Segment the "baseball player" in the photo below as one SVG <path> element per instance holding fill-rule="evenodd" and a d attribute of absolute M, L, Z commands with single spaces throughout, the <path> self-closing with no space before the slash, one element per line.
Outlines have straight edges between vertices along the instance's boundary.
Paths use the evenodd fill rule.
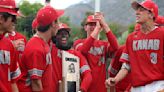
<path fill-rule="evenodd" d="M 12 43 L 11 42 L 11 41 L 4 37 L 4 34 L 10 30 L 10 29 L 13 24 L 13 22 L 18 14 L 17 10 L 15 6 L 15 1 L 13 0 L 0 0 L 0 75 L 0 92 L 17 92 L 18 90 L 16 83 L 16 82 L 19 78 L 21 74 L 20 70 L 17 64 L 17 59 L 16 61 L 15 54 L 16 52 Z"/>
<path fill-rule="evenodd" d="M 121 68 L 122 64 L 123 63 L 119 61 L 120 58 L 124 49 L 125 49 L 125 45 L 122 45 L 122 47 L 121 45 L 115 54 L 114 58 L 112 60 L 108 69 L 108 72 L 110 77 L 115 77 Z M 129 75 L 121 81 L 115 85 L 114 90 L 116 91 L 112 91 L 112 89 L 111 91 L 112 87 L 110 87 L 110 92 L 130 92 L 131 84 L 130 82 L 131 78 L 130 80 L 130 75 Z"/>
<path fill-rule="evenodd" d="M 52 39 L 54 43 L 52 49 L 53 69 L 54 73 L 53 80 L 55 84 L 54 86 L 55 90 L 54 92 L 59 92 L 59 81 L 62 80 L 62 58 L 61 51 L 63 50 L 68 52 L 78 57 L 79 57 L 80 61 L 80 71 L 79 69 L 81 76 L 81 83 L 80 88 L 81 92 L 89 92 L 87 91 L 90 85 L 92 80 L 91 71 L 89 66 L 86 61 L 85 57 L 79 52 L 72 49 L 71 48 L 72 45 L 69 43 L 70 33 L 71 29 L 65 24 L 63 23 L 59 23 L 58 30 L 57 35 L 56 33 L 55 39 L 53 36 L 53 39 Z M 70 71 L 72 72 L 75 70 L 71 71 L 73 70 Z M 73 65 L 72 67 L 74 67 Z"/>
<path fill-rule="evenodd" d="M 9 32 L 5 34 L 5 37 L 10 39 L 12 42 L 16 50 L 16 56 L 18 59 L 18 63 L 21 62 L 22 53 L 23 53 L 25 46 L 27 42 L 26 37 L 20 33 L 13 30 L 16 30 L 14 29 L 10 30 L 9 31 Z"/>
<path fill-rule="evenodd" d="M 116 76 L 116 77 L 107 79 L 106 82 L 106 86 L 112 86 L 116 84 L 129 73 L 130 73 L 132 77 L 131 78 L 132 87 L 134 87 L 130 90 L 133 92 L 156 92 L 160 91 L 164 89 L 164 64 L 163 60 L 164 46 L 163 40 L 164 42 L 164 33 L 163 29 L 154 25 L 156 19 L 158 15 L 158 8 L 156 4 L 152 1 L 148 0 L 141 3 L 137 3 L 136 1 L 132 2 L 132 8 L 135 9 L 136 13 L 136 22 L 140 24 L 141 25 L 141 29 L 139 31 L 135 31 L 128 36 L 125 49 L 121 57 L 120 61 L 125 62 L 122 66 L 122 68 Z"/>
<path fill-rule="evenodd" d="M 93 80 L 91 85 L 88 90 L 88 92 L 106 92 L 107 90 L 104 83 L 106 78 L 106 65 L 105 65 L 107 58 L 108 55 L 109 57 L 109 54 L 114 53 L 118 48 L 118 44 L 116 38 L 113 34 L 111 30 L 108 26 L 106 22 L 105 21 L 104 16 L 100 13 L 96 13 L 95 15 L 91 15 L 87 17 L 86 24 L 84 27 L 84 28 L 87 33 L 87 38 L 85 39 L 80 39 L 76 41 L 75 40 L 74 47 L 75 49 L 81 51 L 83 55 L 87 58 L 88 63 L 91 69 L 92 73 Z M 101 30 L 101 28 L 103 28 L 109 42 L 105 41 L 98 40 L 98 36 Z"/>
<path fill-rule="evenodd" d="M 36 34 L 31 38 L 27 44 L 22 56 L 22 62 L 20 62 L 20 65 L 22 73 L 22 77 L 18 82 L 20 91 L 23 92 L 53 92 L 52 89 L 53 89 L 51 83 L 52 85 L 52 64 L 51 51 L 48 43 L 51 39 L 53 33 L 54 34 L 56 31 L 57 20 L 60 15 L 61 17 L 61 13 L 62 15 L 64 11 L 60 11 L 60 13 L 54 9 L 54 8 L 49 5 L 47 5 L 39 10 L 36 17 L 38 25 Z"/>

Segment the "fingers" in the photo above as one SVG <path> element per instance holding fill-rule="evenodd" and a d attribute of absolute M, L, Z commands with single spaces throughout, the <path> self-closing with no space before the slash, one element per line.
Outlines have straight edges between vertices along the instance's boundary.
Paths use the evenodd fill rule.
<path fill-rule="evenodd" d="M 108 78 L 105 82 L 106 87 L 109 88 L 110 86 L 114 86 L 116 83 L 114 79 L 115 78 Z"/>

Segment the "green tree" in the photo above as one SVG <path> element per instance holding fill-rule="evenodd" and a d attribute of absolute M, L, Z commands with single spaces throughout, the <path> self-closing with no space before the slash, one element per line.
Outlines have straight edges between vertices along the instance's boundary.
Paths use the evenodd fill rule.
<path fill-rule="evenodd" d="M 44 6 L 40 3 L 32 3 L 34 4 L 29 3 L 29 1 L 24 0 L 20 6 L 19 5 L 20 10 L 23 14 L 25 16 L 35 15 L 40 8 Z"/>
<path fill-rule="evenodd" d="M 22 13 L 24 17 L 22 17 L 18 18 L 16 26 L 16 30 L 20 32 L 26 36 L 28 40 L 32 35 L 32 29 L 31 25 L 33 20 L 34 19 L 37 12 L 42 6 L 43 8 L 43 5 L 39 3 L 34 3 L 32 4 L 27 1 L 24 0 L 20 5 L 19 8 L 20 8 L 20 12 Z"/>

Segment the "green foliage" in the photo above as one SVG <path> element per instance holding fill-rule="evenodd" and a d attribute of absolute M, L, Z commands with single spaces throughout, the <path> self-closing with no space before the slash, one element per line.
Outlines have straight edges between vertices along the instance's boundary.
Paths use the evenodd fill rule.
<path fill-rule="evenodd" d="M 35 17 L 31 15 L 31 16 L 26 17 L 22 18 L 19 18 L 17 21 L 16 27 L 17 31 L 23 33 L 27 38 L 28 40 L 32 35 L 32 29 L 31 24 L 34 18 Z"/>
<path fill-rule="evenodd" d="M 34 19 L 37 12 L 42 6 L 43 8 L 43 5 L 39 3 L 36 3 L 32 4 L 27 1 L 24 0 L 20 6 L 19 7 L 21 12 L 24 16 L 25 17 L 21 17 L 17 19 L 16 29 L 19 33 L 20 32 L 26 36 L 28 40 L 33 34 L 32 33 L 32 29 L 31 25 L 33 20 Z"/>
<path fill-rule="evenodd" d="M 70 18 L 66 16 L 62 16 L 59 20 L 59 21 L 68 25 L 70 25 Z"/>
<path fill-rule="evenodd" d="M 109 25 L 112 31 L 117 38 L 120 37 L 123 30 L 124 29 L 123 26 L 120 25 L 116 23 L 110 23 L 110 25 Z"/>
<path fill-rule="evenodd" d="M 118 39 L 119 44 L 122 44 L 120 45 L 124 44 L 127 38 L 128 34 L 132 33 L 134 29 L 134 24 L 132 24 L 128 26 L 128 30 L 124 32 L 123 33 Z"/>
<path fill-rule="evenodd" d="M 134 24 L 130 24 L 132 25 L 129 25 L 128 29 L 128 33 L 132 33 L 134 30 Z"/>
<path fill-rule="evenodd" d="M 81 35 L 82 33 L 81 34 L 82 30 L 80 30 L 80 28 L 73 25 L 71 25 L 71 30 L 72 28 L 71 33 L 71 37 L 72 41 L 74 41 L 80 38 L 82 38 L 83 35 Z"/>
<path fill-rule="evenodd" d="M 35 15 L 40 8 L 44 6 L 43 5 L 39 3 L 34 3 L 32 4 L 25 0 L 24 0 L 20 6 L 19 5 L 20 10 L 25 16 L 34 15 Z"/>
<path fill-rule="evenodd" d="M 127 31 L 123 32 L 123 33 L 118 39 L 118 41 L 120 45 L 124 44 L 128 35 L 128 31 Z"/>

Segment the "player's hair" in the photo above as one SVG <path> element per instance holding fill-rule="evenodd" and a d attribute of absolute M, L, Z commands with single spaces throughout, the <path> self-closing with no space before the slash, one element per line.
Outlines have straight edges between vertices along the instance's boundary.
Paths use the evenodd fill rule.
<path fill-rule="evenodd" d="M 48 24 L 50 25 L 43 26 L 39 26 L 38 25 L 37 30 L 41 32 L 45 32 L 49 29 L 52 24 Z"/>
<path fill-rule="evenodd" d="M 0 12 L 0 16 L 1 14 L 2 16 L 6 22 L 8 18 L 11 17 L 12 17 L 12 22 L 16 23 L 16 15 L 12 15 L 6 12 Z"/>

